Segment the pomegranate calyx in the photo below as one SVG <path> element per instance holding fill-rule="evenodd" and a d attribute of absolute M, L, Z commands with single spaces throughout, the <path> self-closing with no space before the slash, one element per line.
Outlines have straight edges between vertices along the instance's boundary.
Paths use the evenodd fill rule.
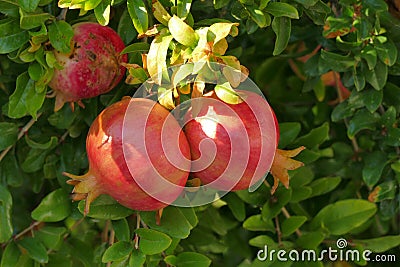
<path fill-rule="evenodd" d="M 294 170 L 300 167 L 304 166 L 304 163 L 291 158 L 296 156 L 306 148 L 302 146 L 292 150 L 285 150 L 277 149 L 275 155 L 270 172 L 274 178 L 274 184 L 271 190 L 271 194 L 274 194 L 279 184 L 279 180 L 286 188 L 289 188 L 289 177 L 288 170 Z"/>
<path fill-rule="evenodd" d="M 95 175 L 92 174 L 90 169 L 86 174 L 79 176 L 64 172 L 63 173 L 64 176 L 71 178 L 71 180 L 68 180 L 67 183 L 74 186 L 74 188 L 71 194 L 72 201 L 77 201 L 85 199 L 86 200 L 84 212 L 85 217 L 89 212 L 91 202 L 97 198 L 97 197 L 103 193 L 97 182 Z"/>

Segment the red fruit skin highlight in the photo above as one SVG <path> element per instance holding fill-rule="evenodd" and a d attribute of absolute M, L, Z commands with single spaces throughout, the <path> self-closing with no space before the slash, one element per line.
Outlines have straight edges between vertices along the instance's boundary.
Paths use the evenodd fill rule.
<path fill-rule="evenodd" d="M 210 151 L 205 148 L 201 151 L 200 144 L 207 139 L 212 139 L 216 146 L 216 154 L 214 159 L 208 167 L 200 171 L 194 171 L 193 176 L 200 179 L 203 184 L 209 184 L 214 188 L 227 191 L 233 191 L 247 189 L 252 185 L 264 178 L 267 173 L 270 169 L 273 161 L 279 136 L 276 119 L 272 110 L 264 98 L 255 93 L 246 91 L 239 91 L 240 95 L 244 97 L 244 102 L 237 104 L 228 104 L 219 99 L 216 94 L 212 92 L 204 96 L 200 111 L 194 119 L 189 109 L 187 123 L 184 129 L 190 145 L 192 158 L 193 162 L 197 160 L 202 156 L 201 152 L 206 154 Z M 203 123 L 201 122 L 208 117 L 214 117 L 210 121 L 214 121 L 214 134 L 210 135 L 208 127 L 209 123 Z M 233 146 L 233 141 L 239 148 L 238 152 L 232 151 Z M 232 113 L 228 112 L 227 106 L 237 114 L 232 117 Z M 234 168 L 244 163 L 246 167 Z M 249 150 L 248 158 L 245 150 Z M 224 123 L 215 123 L 215 121 L 219 121 Z M 231 166 L 227 167 L 230 160 Z"/>
<path fill-rule="evenodd" d="M 84 22 L 73 25 L 74 35 L 71 45 L 72 49 L 68 55 L 55 50 L 54 54 L 58 62 L 63 68 L 59 70 L 55 69 L 54 75 L 49 85 L 56 93 L 56 101 L 55 110 L 59 110 L 65 102 L 76 102 L 82 99 L 94 97 L 107 92 L 114 88 L 121 80 L 125 73 L 125 68 L 119 63 L 127 62 L 127 54 L 119 55 L 125 46 L 122 40 L 114 30 L 106 26 L 102 26 L 96 23 L 87 22 Z"/>
<path fill-rule="evenodd" d="M 87 138 L 86 146 L 89 163 L 89 172 L 81 177 L 65 173 L 65 175 L 73 179 L 69 183 L 75 185 L 73 192 L 76 200 L 87 198 L 85 213 L 88 212 L 90 203 L 100 194 L 107 194 L 111 196 L 124 206 L 136 210 L 149 211 L 162 209 L 171 203 L 180 195 L 187 180 L 189 172 L 175 167 L 166 158 L 161 146 L 161 134 L 162 126 L 169 113 L 165 108 L 151 100 L 134 98 L 132 104 L 136 108 L 130 108 L 126 115 L 130 99 L 125 99 L 106 108 L 95 120 L 91 126 Z M 135 179 L 146 179 L 153 180 L 157 178 L 148 175 L 155 168 L 163 178 L 178 186 L 171 189 L 162 191 L 162 199 L 168 199 L 167 203 L 162 202 L 147 194 L 137 183 Z M 131 147 L 135 154 L 135 158 L 127 159 L 123 150 L 123 129 L 129 132 L 144 131 L 149 144 L 146 148 L 150 158 L 142 153 L 143 147 Z M 179 149 L 190 165 L 190 151 L 188 143 L 177 121 L 170 115 L 166 131 L 180 131 L 179 140 Z M 147 120 L 145 129 L 136 127 L 143 122 L 135 124 L 135 120 Z M 133 119 L 123 121 L 125 116 Z M 186 170 L 190 170 L 190 166 L 185 166 Z M 134 178 L 131 174 L 141 176 Z M 150 114 L 148 119 L 144 114 Z M 168 154 L 168 144 L 165 148 Z M 135 170 L 134 174 L 129 170 Z"/>

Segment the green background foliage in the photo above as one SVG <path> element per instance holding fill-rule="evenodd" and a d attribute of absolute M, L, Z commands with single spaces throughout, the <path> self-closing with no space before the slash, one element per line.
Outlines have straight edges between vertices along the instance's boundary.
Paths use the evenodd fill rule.
<path fill-rule="evenodd" d="M 400 134 L 399 123 L 400 101 L 400 21 L 395 18 L 392 4 L 381 0 L 345 0 L 333 1 L 311 0 L 203 0 L 150 1 L 144 0 L 33 0 L 0 0 L 0 255 L 0 266 L 216 266 L 398 266 L 394 263 L 354 262 L 260 262 L 256 257 L 258 250 L 266 245 L 271 249 L 325 249 L 329 246 L 334 247 L 338 238 L 348 239 L 348 248 L 395 255 L 400 261 L 400 193 Z M 112 27 L 120 34 L 127 47 L 130 62 L 142 66 L 141 53 L 154 57 L 154 66 L 148 66 L 149 75 L 153 77 L 159 67 L 177 62 L 200 47 L 202 40 L 214 41 L 215 55 L 234 68 L 240 69 L 240 63 L 249 69 L 249 75 L 261 89 L 276 112 L 281 132 L 279 148 L 292 149 L 302 145 L 308 147 L 297 158 L 305 163 L 304 167 L 290 172 L 290 188 L 279 187 L 274 195 L 270 194 L 271 177 L 254 192 L 242 191 L 232 192 L 212 204 L 194 208 L 167 207 L 164 211 L 159 225 L 154 212 L 136 212 L 121 206 L 110 197 L 104 195 L 95 200 L 87 217 L 83 217 L 84 201 L 72 203 L 68 195 L 72 189 L 61 172 L 83 173 L 88 167 L 85 149 L 86 134 L 92 121 L 107 106 L 134 92 L 149 77 L 143 68 L 130 68 L 127 83 L 122 82 L 110 92 L 95 98 L 83 100 L 86 108 L 76 107 L 74 113 L 67 104 L 57 112 L 53 111 L 54 99 L 45 97 L 50 90 L 47 85 L 57 65 L 52 49 L 68 52 L 73 34 L 71 25 L 81 21 L 94 21 Z M 215 45 L 222 39 L 226 39 L 229 49 Z M 201 35 L 200 27 L 210 27 L 205 35 Z M 214 26 L 218 22 L 240 23 L 228 24 Z M 141 224 L 136 226 L 139 214 Z"/>

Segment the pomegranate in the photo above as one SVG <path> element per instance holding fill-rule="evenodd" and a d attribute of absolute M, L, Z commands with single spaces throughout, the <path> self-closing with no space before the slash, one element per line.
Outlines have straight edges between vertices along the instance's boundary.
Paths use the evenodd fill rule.
<path fill-rule="evenodd" d="M 126 98 L 110 106 L 101 112 L 91 126 L 87 136 L 86 147 L 89 163 L 89 171 L 82 176 L 77 176 L 67 173 L 63 173 L 72 179 L 67 182 L 74 185 L 73 194 L 73 200 L 86 199 L 85 215 L 89 210 L 89 205 L 99 194 L 109 194 L 121 204 L 131 209 L 148 211 L 161 209 L 173 202 L 181 193 L 189 175 L 190 165 L 190 149 L 186 138 L 178 123 L 163 106 L 151 100 L 140 98 Z M 170 151 L 179 151 L 184 156 L 171 164 L 166 154 Z M 177 133 L 180 135 L 172 137 L 176 142 L 163 142 L 162 136 L 163 132 L 167 134 Z M 143 185 L 152 185 L 150 189 L 153 194 L 149 195 L 148 191 L 143 191 Z M 166 185 L 157 181 L 167 181 Z"/>
<path fill-rule="evenodd" d="M 238 104 L 227 104 L 220 100 L 213 91 L 200 98 L 202 108 L 194 119 L 189 110 L 188 114 L 189 118 L 185 127 L 185 132 L 189 142 L 193 163 L 194 176 L 198 178 L 204 183 L 221 190 L 230 191 L 246 189 L 265 177 L 272 164 L 277 146 L 278 130 L 276 126 L 273 112 L 269 105 L 262 97 L 255 93 L 244 91 L 239 91 L 244 101 Z M 215 145 L 211 145 L 210 138 Z M 209 152 L 215 149 L 215 153 Z"/>
<path fill-rule="evenodd" d="M 82 22 L 72 26 L 74 31 L 74 36 L 71 45 L 72 49 L 68 55 L 59 51 L 54 52 L 56 58 L 62 69 L 55 69 L 54 75 L 48 85 L 54 90 L 56 99 L 55 108 L 55 112 L 63 106 L 65 102 L 77 102 L 82 106 L 81 99 L 94 97 L 107 92 L 114 88 L 121 80 L 125 73 L 125 69 L 120 63 L 127 61 L 127 55 L 121 55 L 119 54 L 125 47 L 123 42 L 119 35 L 111 28 L 94 23 L 88 22 Z"/>
<path fill-rule="evenodd" d="M 296 169 L 304 164 L 290 158 L 301 152 L 304 147 L 289 151 L 277 149 L 279 138 L 279 126 L 274 112 L 265 100 L 258 94 L 247 91 L 238 91 L 244 101 L 238 104 L 225 104 L 213 91 L 200 98 L 201 108 L 197 115 L 193 116 L 190 109 L 187 115 L 187 122 L 184 129 L 190 145 L 192 158 L 192 168 L 194 177 L 199 178 L 203 183 L 220 190 L 233 191 L 246 189 L 255 184 L 265 177 L 270 169 L 275 180 L 271 192 L 274 193 L 280 181 L 288 188 L 289 184 L 288 170 Z"/>

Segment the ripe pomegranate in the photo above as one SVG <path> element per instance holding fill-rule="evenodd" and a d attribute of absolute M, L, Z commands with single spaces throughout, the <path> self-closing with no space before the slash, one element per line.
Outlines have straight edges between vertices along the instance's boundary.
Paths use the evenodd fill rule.
<path fill-rule="evenodd" d="M 239 91 L 244 101 L 238 104 L 228 104 L 219 99 L 213 91 L 200 98 L 202 108 L 194 119 L 189 109 L 188 119 L 184 129 L 190 145 L 193 163 L 192 168 L 195 177 L 199 178 L 202 182 L 220 190 L 230 191 L 246 189 L 253 185 L 265 176 L 271 167 L 277 146 L 278 130 L 274 113 L 266 101 L 256 93 L 245 91 Z"/>
<path fill-rule="evenodd" d="M 120 81 L 125 73 L 125 68 L 119 63 L 127 62 L 127 55 L 120 55 L 120 53 L 125 47 L 123 42 L 119 35 L 111 28 L 94 23 L 88 22 L 82 22 L 72 26 L 74 31 L 74 36 L 71 45 L 71 52 L 67 54 L 56 51 L 54 53 L 58 63 L 64 68 L 60 69 L 55 69 L 54 75 L 49 85 L 55 92 L 56 100 L 55 111 L 59 110 L 66 102 L 76 102 L 83 106 L 80 100 L 82 99 L 94 97 L 107 92 L 114 88 Z"/>
<path fill-rule="evenodd" d="M 85 213 L 88 213 L 90 203 L 101 194 L 107 194 L 111 196 L 124 206 L 136 210 L 159 210 L 171 203 L 179 196 L 187 180 L 190 168 L 190 149 L 186 138 L 178 123 L 163 106 L 151 100 L 139 98 L 127 98 L 116 103 L 103 110 L 91 126 L 87 136 L 86 147 L 89 163 L 89 171 L 81 177 L 66 173 L 63 174 L 73 179 L 67 182 L 74 185 L 73 194 L 73 200 L 86 199 Z M 166 154 L 170 151 L 180 151 L 182 158 L 175 158 L 174 164 L 170 162 Z M 165 133 L 176 142 L 164 142 L 162 137 Z M 144 184 L 154 194 L 150 195 L 142 189 Z M 171 137 L 170 133 L 177 133 L 180 135 Z M 159 183 L 160 179 L 171 183 Z"/>

